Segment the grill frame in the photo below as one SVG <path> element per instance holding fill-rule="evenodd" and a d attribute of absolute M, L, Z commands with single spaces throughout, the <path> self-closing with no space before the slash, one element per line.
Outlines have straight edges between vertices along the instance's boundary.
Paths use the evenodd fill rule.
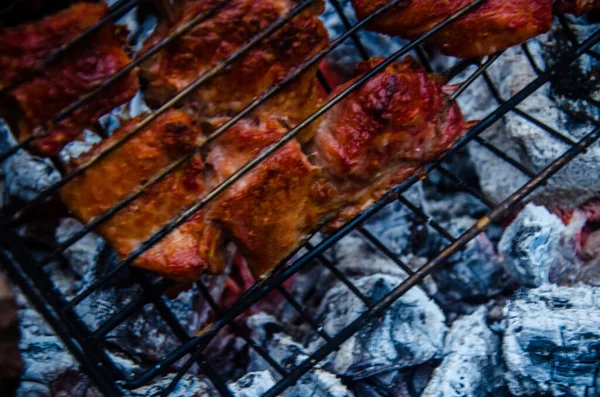
<path fill-rule="evenodd" d="M 281 263 L 270 277 L 257 283 L 227 311 L 221 310 L 201 280 L 195 283 L 218 318 L 198 336 L 189 336 L 166 304 L 161 294 L 173 284 L 167 280 L 151 281 L 146 272 L 134 269 L 131 275 L 143 293 L 116 313 L 105 323 L 92 332 L 73 309 L 93 292 L 113 280 L 117 274 L 147 248 L 210 201 L 279 147 L 335 104 L 330 102 L 290 131 L 282 140 L 245 166 L 232 177 L 170 223 L 84 293 L 69 301 L 54 286 L 43 266 L 109 216 L 103 215 L 55 250 L 45 259 L 38 261 L 31 256 L 26 245 L 8 226 L 16 226 L 28 211 L 39 206 L 67 182 L 102 158 L 65 177 L 56 185 L 2 220 L 0 261 L 13 281 L 23 290 L 37 310 L 41 312 L 101 391 L 108 396 L 123 396 L 117 384 L 126 389 L 133 389 L 148 383 L 156 376 L 167 371 L 172 364 L 190 354 L 169 386 L 162 394 L 166 396 L 195 362 L 222 395 L 231 395 L 224 381 L 203 356 L 204 347 L 225 327 L 233 325 L 233 331 L 269 363 L 283 378 L 265 395 L 274 397 L 290 386 L 365 325 L 382 315 L 389 306 L 502 216 L 522 202 L 525 197 L 600 138 L 600 122 L 588 115 L 574 114 L 596 127 L 578 143 L 573 141 L 516 107 L 519 103 L 570 66 L 575 60 L 584 55 L 600 58 L 591 48 L 600 41 L 600 29 L 582 43 L 572 42 L 573 48 L 562 55 L 553 66 L 545 70 L 539 68 L 525 43 L 522 47 L 538 77 L 518 93 L 506 100 L 502 99 L 486 70 L 501 54 L 493 55 L 480 64 L 454 95 L 458 96 L 481 75 L 500 106 L 475 126 L 442 158 L 426 166 L 365 211 L 316 245 L 304 244 L 305 253 L 286 267 Z M 235 318 L 246 311 L 272 291 L 277 291 L 327 343 L 290 372 L 286 371 L 234 323 Z M 129 379 L 116 367 L 101 345 L 104 336 L 147 304 L 153 304 L 182 344 L 161 360 L 157 365 Z M 336 336 L 327 335 L 296 300 L 281 286 L 284 282 L 314 260 L 318 260 L 365 303 L 367 310 Z M 323 256 L 327 249 L 353 230 L 357 230 L 378 250 L 407 272 L 410 276 L 379 302 L 371 302 L 361 294 L 351 281 Z M 426 221 L 427 225 L 449 241 L 449 245 L 414 272 L 362 224 L 385 206 L 396 200 Z M 473 227 L 457 238 L 403 197 L 402 193 L 435 169 L 488 206 L 491 211 Z M 471 141 L 484 146 L 528 176 L 529 182 L 499 205 L 494 206 L 482 195 L 443 166 L 444 160 Z M 515 112 L 568 145 L 569 149 L 541 172 L 535 173 L 497 149 L 478 135 L 509 112 Z M 276 22 L 227 59 L 199 76 L 195 82 L 144 120 L 127 136 L 133 136 L 194 89 L 217 74 L 315 0 L 305 0 L 289 15 Z M 353 26 L 338 0 L 328 0 L 334 7 L 346 29 L 346 33 L 332 40 L 332 44 L 296 70 L 283 82 L 268 91 L 271 95 L 283 87 L 302 71 L 321 59 L 336 46 L 350 39 L 363 59 L 368 59 L 368 52 L 357 33 L 362 25 L 403 0 L 392 1 L 366 20 Z M 338 101 L 396 59 L 414 50 L 424 67 L 431 70 L 432 66 L 420 45 L 428 37 L 487 0 L 475 0 L 471 4 L 418 39 L 386 58 L 385 62 L 342 93 Z M 94 92 L 70 105 L 52 120 L 57 122 L 154 53 L 140 57 L 106 81 Z M 191 157 L 193 153 L 182 158 L 109 211 L 110 216 L 140 195 L 146 187 L 157 182 Z M 197 17 L 159 44 L 156 52 L 231 1 L 225 0 L 219 6 Z M 208 138 L 209 143 L 252 110 L 269 98 L 264 94 Z M 120 0 L 111 9 L 109 16 L 97 25 L 115 20 L 133 5 L 138 5 L 139 0 Z M 44 133 L 39 130 L 33 137 L 0 154 L 1 162 Z M 466 60 L 445 72 L 451 78 L 475 63 L 472 59 Z M 41 67 L 54 60 L 74 44 L 69 44 L 42 62 Z M 99 27 L 94 26 L 73 41 L 81 42 Z M 568 20 L 559 18 L 563 28 L 570 30 Z M 597 106 L 593 99 L 582 97 L 592 105 Z M 122 138 L 112 149 L 127 141 Z"/>

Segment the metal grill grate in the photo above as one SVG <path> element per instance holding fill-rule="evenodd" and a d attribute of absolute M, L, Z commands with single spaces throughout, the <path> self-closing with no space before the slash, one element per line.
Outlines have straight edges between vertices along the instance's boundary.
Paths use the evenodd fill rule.
<path fill-rule="evenodd" d="M 187 209 L 85 290 L 69 301 L 53 284 L 45 267 L 66 249 L 142 194 L 147 189 L 192 158 L 201 148 L 170 165 L 114 207 L 93 221 L 69 239 L 56 247 L 44 258 L 36 260 L 30 253 L 26 242 L 16 234 L 14 229 L 30 211 L 41 206 L 63 186 L 143 129 L 201 85 L 220 73 L 261 41 L 275 32 L 315 0 L 307 0 L 298 5 L 289 15 L 277 21 L 229 57 L 201 75 L 185 89 L 143 120 L 129 133 L 29 202 L 5 215 L 1 232 L 3 249 L 0 259 L 6 270 L 58 334 L 102 392 L 108 396 L 122 396 L 121 388 L 132 389 L 147 384 L 156 376 L 172 369 L 175 363 L 185 358 L 170 386 L 161 394 L 166 396 L 192 365 L 197 364 L 222 395 L 231 395 L 219 374 L 203 356 L 203 350 L 227 325 L 283 377 L 266 395 L 276 396 L 292 385 L 367 324 L 380 316 L 398 299 L 469 242 L 521 202 L 530 193 L 600 138 L 600 123 L 589 115 L 569 114 L 596 127 L 577 143 L 516 107 L 538 89 L 567 70 L 573 62 L 583 56 L 600 57 L 591 48 L 600 41 L 600 30 L 579 44 L 572 36 L 572 47 L 544 71 L 537 65 L 526 43 L 521 46 L 538 77 L 508 100 L 501 97 L 487 70 L 502 54 L 495 54 L 482 63 L 472 60 L 461 61 L 441 74 L 453 77 L 475 65 L 475 69 L 452 96 L 453 100 L 478 78 L 483 78 L 498 106 L 470 130 L 445 157 L 426 166 L 335 233 L 315 244 L 307 243 L 291 263 L 281 264 L 270 277 L 257 283 L 227 311 L 219 307 L 202 281 L 196 283 L 217 319 L 197 336 L 188 335 L 161 295 L 173 284 L 169 280 L 151 278 L 145 271 L 133 270 L 129 274 L 141 289 L 140 294 L 95 330 L 90 330 L 75 310 L 80 303 L 121 274 L 124 268 L 147 249 L 189 218 L 246 173 L 358 87 L 400 57 L 414 51 L 427 69 L 434 69 L 420 45 L 424 40 L 482 4 L 486 0 L 477 0 L 419 38 L 387 57 L 384 62 L 328 102 L 318 111 L 296 126 L 280 141 L 262 153 L 202 199 Z M 299 315 L 323 340 L 324 344 L 307 359 L 288 372 L 233 321 L 274 290 L 281 295 Z M 365 303 L 367 310 L 336 335 L 328 335 L 281 284 L 314 261 L 325 267 Z M 181 343 L 156 365 L 141 373 L 128 377 L 112 361 L 105 351 L 107 334 L 149 304 L 153 305 Z M 405 280 L 380 301 L 372 302 L 323 254 L 352 230 L 357 230 L 374 248 L 391 259 L 409 275 Z M 376 236 L 362 225 L 385 206 L 396 200 L 448 241 L 448 245 L 417 270 L 411 269 Z M 489 208 L 488 214 L 460 236 L 455 236 L 403 196 L 405 191 L 435 170 L 460 190 L 471 194 Z M 529 182 L 499 205 L 494 205 L 474 187 L 453 174 L 445 164 L 447 159 L 470 142 L 481 145 L 529 177 Z M 482 133 L 510 111 L 568 145 L 568 150 L 541 172 L 534 172 L 481 137 Z M 367 60 L 369 54 L 357 33 L 365 23 L 403 1 L 392 1 L 361 22 L 353 26 L 338 0 L 329 0 L 346 28 L 346 32 L 290 74 L 284 81 L 268 90 L 235 117 L 212 133 L 205 144 L 209 143 L 284 87 L 346 40 L 351 40 L 360 56 Z M 147 59 L 198 24 L 218 12 L 229 1 L 223 1 L 211 10 L 199 15 L 107 80 L 92 92 L 65 108 L 52 122 L 57 123 Z M 78 37 L 75 42 L 83 41 L 100 26 L 123 15 L 138 4 L 140 0 L 121 0 L 114 4 L 107 18 Z M 29 138 L 0 155 L 2 162 L 45 132 L 39 130 Z M 72 43 L 54 53 L 40 65 L 40 69 L 68 50 Z M 591 106 L 599 106 L 593 98 L 582 96 Z M 569 23 L 563 17 L 560 22 L 565 30 L 570 31 Z"/>

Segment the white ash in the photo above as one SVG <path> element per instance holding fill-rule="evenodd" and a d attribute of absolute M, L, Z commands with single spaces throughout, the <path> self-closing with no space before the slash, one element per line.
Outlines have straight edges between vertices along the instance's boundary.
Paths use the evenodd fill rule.
<path fill-rule="evenodd" d="M 423 220 L 407 207 L 399 202 L 393 202 L 388 205 L 370 218 L 366 225 L 367 229 L 377 236 L 386 247 L 406 261 L 415 256 L 422 256 L 423 244 L 427 231 Z M 414 205 L 427 212 L 428 210 L 424 194 L 422 183 L 417 183 L 407 191 L 403 193 L 403 197 Z"/>
<path fill-rule="evenodd" d="M 566 73 L 562 73 L 559 79 L 553 80 L 552 91 L 553 97 L 559 104 L 562 109 L 567 109 L 579 114 L 588 114 L 593 116 L 597 119 L 600 114 L 600 109 L 586 100 L 581 99 L 582 94 L 588 94 L 592 99 L 600 100 L 600 82 L 597 77 L 597 71 L 600 66 L 598 60 L 591 56 L 585 55 L 574 62 L 575 67 L 571 67 Z M 560 52 L 572 47 L 569 35 L 560 25 L 554 30 L 553 37 L 557 41 L 557 45 L 550 47 L 548 52 L 544 53 L 546 62 L 551 64 L 557 59 Z M 587 18 L 574 18 L 568 15 L 569 24 L 573 27 L 572 31 L 578 42 L 582 42 L 598 29 L 598 24 L 590 24 Z M 600 46 L 596 45 L 596 51 Z"/>
<path fill-rule="evenodd" d="M 433 272 L 432 276 L 438 287 L 438 293 L 436 297 L 444 306 L 456 311 L 459 307 L 453 307 L 457 302 L 465 300 L 478 300 L 495 296 L 504 290 L 511 282 L 508 276 L 502 267 L 500 259 L 496 252 L 492 243 L 484 232 L 469 242 L 465 248 L 451 256 L 445 264 Z M 445 221 L 440 224 L 456 238 L 466 231 L 475 224 L 476 220 L 467 216 L 464 216 Z M 435 232 L 430 235 L 430 246 L 432 250 L 429 257 L 441 252 L 449 243 L 444 237 Z"/>
<path fill-rule="evenodd" d="M 251 331 L 251 338 L 267 351 L 270 357 L 286 371 L 290 371 L 302 362 L 309 358 L 307 349 L 284 332 L 284 326 L 271 315 L 264 313 L 260 313 L 247 318 L 247 324 Z M 286 397 L 301 397 L 310 395 L 316 397 L 348 397 L 352 395 L 335 375 L 322 369 L 321 364 L 317 364 L 315 369 L 305 375 L 292 387 L 282 394 Z M 274 370 L 267 361 L 262 358 L 254 349 L 250 349 L 248 371 L 255 374 L 260 374 L 260 376 L 240 379 L 236 382 L 242 394 L 243 385 L 252 385 L 247 393 L 240 396 L 251 396 L 253 392 L 264 387 L 269 380 L 280 380 L 281 376 L 277 373 L 273 375 L 269 372 Z M 265 373 L 270 373 L 268 377 Z"/>
<path fill-rule="evenodd" d="M 522 285 L 534 287 L 549 283 L 550 279 L 550 270 L 560 257 L 562 248 L 561 239 L 566 227 L 558 216 L 551 213 L 544 207 L 535 205 L 530 203 L 521 211 L 517 217 L 505 231 L 499 244 L 499 250 L 503 257 L 503 265 L 508 273 Z"/>
<path fill-rule="evenodd" d="M 41 192 L 49 188 L 60 180 L 60 174 L 50 160 L 41 158 L 30 154 L 26 151 L 22 148 L 1 163 L 5 186 L 9 194 L 25 201 L 33 200 Z M 5 152 L 18 143 L 10 129 L 4 120 L 0 118 L 0 152 Z"/>
<path fill-rule="evenodd" d="M 211 383 L 205 378 L 187 374 L 183 376 L 178 382 L 174 389 L 169 393 L 169 397 L 218 397 L 219 394 Z M 130 391 L 125 391 L 124 396 L 127 397 L 139 397 L 156 396 L 169 386 L 175 375 L 168 375 L 155 381 L 151 385 Z"/>
<path fill-rule="evenodd" d="M 89 270 L 90 266 L 94 266 L 98 259 L 100 253 L 104 246 L 104 242 L 99 236 L 92 232 L 90 232 L 67 248 L 62 253 L 63 257 L 67 260 L 75 274 L 80 277 L 84 277 Z M 62 218 L 55 232 L 56 243 L 62 244 L 80 231 L 84 227 L 80 222 L 73 218 Z"/>
<path fill-rule="evenodd" d="M 600 289 L 588 286 L 560 287 L 553 285 L 546 285 L 529 291 L 525 290 L 515 296 L 505 309 L 507 327 L 503 340 L 503 356 L 508 369 L 505 375 L 510 391 L 516 396 L 540 394 L 559 396 L 585 397 L 600 394 L 598 368 L 600 364 L 600 357 L 598 353 L 598 342 L 600 338 Z"/>
<path fill-rule="evenodd" d="M 89 130 L 87 128 L 83 133 L 83 140 L 76 140 L 69 143 L 60 151 L 59 155 L 62 161 L 66 164 L 70 163 L 71 160 L 79 158 L 82 155 L 88 152 L 96 145 L 101 142 L 101 137 Z"/>
<path fill-rule="evenodd" d="M 265 371 L 250 372 L 246 375 L 235 382 L 228 385 L 228 387 L 234 397 L 259 397 L 266 393 L 276 383 L 270 371 L 264 370 Z"/>
<path fill-rule="evenodd" d="M 421 397 L 449 397 L 453 396 L 476 397 L 485 397 L 489 395 L 497 395 L 496 390 L 502 383 L 502 374 L 499 367 L 500 355 L 500 341 L 498 336 L 490 330 L 486 322 L 486 312 L 485 308 L 480 308 L 475 313 L 461 318 L 453 323 L 446 337 L 443 360 L 439 367 L 435 370 L 426 388 Z"/>
<path fill-rule="evenodd" d="M 350 37 L 328 54 L 327 59 L 328 64 L 332 66 L 336 72 L 341 74 L 345 78 L 349 78 L 357 63 L 365 60 L 360 54 L 352 38 Z M 400 49 L 406 42 L 400 39 L 366 31 L 362 29 L 357 32 L 358 38 L 364 46 L 368 53 L 369 57 L 386 56 L 390 55 Z M 326 9 L 321 18 L 329 33 L 331 40 L 335 39 L 346 32 L 347 30 L 331 2 L 326 1 Z M 348 0 L 338 0 L 345 14 L 353 26 L 357 21 L 351 2 Z"/>
<path fill-rule="evenodd" d="M 292 387 L 282 393 L 281 397 L 303 397 L 307 396 L 316 397 L 352 397 L 353 395 L 346 387 L 341 384 L 339 379 L 334 375 L 325 371 L 319 370 L 313 370 L 302 378 Z M 276 384 L 273 374 L 268 370 L 251 372 L 227 386 L 235 397 L 260 397 Z"/>
<path fill-rule="evenodd" d="M 151 110 L 146 103 L 143 97 L 142 91 L 140 89 L 130 101 L 114 109 L 110 112 L 104 115 L 99 118 L 99 123 L 104 131 L 108 136 L 112 135 L 121 125 L 123 120 L 128 120 L 145 114 L 149 114 Z"/>
<path fill-rule="evenodd" d="M 438 306 L 419 288 L 413 288 L 397 301 L 392 306 L 380 320 L 371 323 L 343 344 L 340 349 L 327 357 L 324 367 L 339 375 L 375 374 L 417 365 L 439 357 L 443 348 L 443 341 L 446 331 L 445 316 Z M 330 289 L 324 298 L 319 310 L 317 321 L 328 335 L 335 335 L 359 316 L 366 308 L 360 299 L 345 286 L 340 284 Z M 375 275 L 354 280 L 354 284 L 369 299 L 377 301 L 402 282 L 400 278 L 384 275 Z M 315 350 L 324 343 L 312 334 L 309 345 L 310 350 Z"/>
<path fill-rule="evenodd" d="M 403 279 L 407 277 L 406 273 L 401 267 L 379 251 L 372 245 L 360 233 L 355 231 L 346 236 L 335 245 L 333 251 L 334 262 L 339 270 L 345 275 L 351 277 L 361 277 L 379 274 L 391 275 Z M 322 286 L 325 293 L 329 286 L 336 280 L 335 276 L 329 274 L 329 277 L 325 279 Z"/>
<path fill-rule="evenodd" d="M 32 308 L 29 302 L 20 290 L 16 290 L 16 302 L 19 308 L 18 312 L 20 324 L 21 339 L 19 343 L 19 347 L 24 365 L 24 371 L 21 377 L 21 383 L 14 397 L 51 397 L 51 383 L 66 371 L 78 369 L 78 364 L 40 314 Z"/>
<path fill-rule="evenodd" d="M 511 112 L 481 135 L 500 150 L 535 172 L 540 171 L 568 149 L 568 145 L 513 112 Z M 600 178 L 593 177 L 600 174 L 600 147 L 594 146 L 585 154 L 578 157 L 550 180 L 546 186 L 538 189 L 527 198 L 530 200 L 545 201 L 571 209 L 600 193 Z M 528 177 L 485 148 L 474 142 L 468 145 L 472 160 L 476 163 L 483 191 L 494 202 L 502 201 L 528 181 Z M 575 123 L 562 112 L 560 107 L 553 99 L 553 89 L 551 84 L 546 84 L 518 105 L 519 109 L 529 114 L 573 140 L 577 141 L 590 129 L 589 125 Z M 490 77 L 497 87 L 501 96 L 506 100 L 515 94 L 537 77 L 521 47 L 514 47 L 509 49 L 487 69 Z M 462 109 L 467 119 L 483 118 L 498 106 L 483 79 L 479 78 L 458 99 Z M 557 44 L 551 33 L 539 37 L 529 42 L 529 47 L 543 70 L 547 65 L 543 61 Z"/>
<path fill-rule="evenodd" d="M 549 283 L 567 286 L 582 282 L 591 285 L 600 286 L 600 257 L 597 253 L 598 242 L 596 238 L 598 232 L 592 232 L 582 248 L 581 237 L 587 224 L 587 218 L 584 210 L 578 209 L 574 211 L 567 225 L 544 207 L 528 204 L 505 231 L 499 245 L 499 249 L 503 257 L 503 265 L 509 274 L 522 285 L 533 287 Z"/>

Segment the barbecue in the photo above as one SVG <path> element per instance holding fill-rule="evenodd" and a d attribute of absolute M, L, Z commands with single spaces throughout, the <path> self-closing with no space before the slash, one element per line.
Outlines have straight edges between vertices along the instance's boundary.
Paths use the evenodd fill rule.
<path fill-rule="evenodd" d="M 25 369 L 16 395 L 213 396 L 338 396 L 555 395 L 586 396 L 598 394 L 596 325 L 599 263 L 597 149 L 600 91 L 597 81 L 599 33 L 594 1 L 472 2 L 265 0 L 110 1 L 49 3 L 18 0 L 1 9 L 0 48 L 2 110 L 0 128 L 2 247 L 0 262 L 14 284 L 21 329 L 20 349 Z"/>

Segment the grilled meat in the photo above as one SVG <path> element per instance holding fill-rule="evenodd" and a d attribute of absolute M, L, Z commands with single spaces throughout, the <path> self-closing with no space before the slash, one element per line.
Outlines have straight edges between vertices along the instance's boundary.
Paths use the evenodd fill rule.
<path fill-rule="evenodd" d="M 147 84 L 145 98 L 151 105 L 158 106 L 182 90 L 201 74 L 228 57 L 277 20 L 286 15 L 301 2 L 294 0 L 233 0 L 213 16 L 199 24 L 188 33 L 144 64 L 142 75 Z M 323 3 L 317 2 L 311 8 L 304 10 L 279 30 L 251 49 L 224 72 L 202 85 L 188 98 L 187 103 L 201 119 L 208 120 L 212 117 L 230 116 L 237 113 L 266 90 L 278 83 L 296 67 L 325 46 L 328 41 L 327 31 L 316 15 L 322 11 Z M 264 113 L 295 123 L 309 115 L 318 104 L 314 77 L 317 69 L 313 67 L 259 110 Z M 219 2 L 215 0 L 183 0 L 177 12 L 179 25 L 184 24 L 200 13 L 208 10 Z M 169 34 L 170 28 L 166 21 L 162 21 L 147 44 L 148 48 Z"/>
<path fill-rule="evenodd" d="M 72 102 L 99 86 L 102 82 L 130 62 L 128 55 L 123 51 L 120 41 L 117 37 L 114 25 L 109 24 L 83 43 L 77 46 L 44 69 L 41 73 L 13 89 L 9 94 L 17 104 L 20 111 L 19 125 L 21 138 L 26 138 L 38 127 L 46 127 L 56 114 Z M 42 58 L 57 47 L 72 39 L 85 29 L 106 16 L 106 5 L 82 3 L 75 5 L 64 11 L 40 21 L 12 28 L 6 28 L 0 35 L 0 62 L 6 65 L 6 74 L 3 73 L 2 82 L 9 83 L 23 72 L 31 69 Z M 95 97 L 56 125 L 49 128 L 46 136 L 34 140 L 30 147 L 42 155 L 53 155 L 58 153 L 64 145 L 77 137 L 84 129 L 93 125 L 99 117 L 132 98 L 138 89 L 137 75 L 130 73 Z"/>
<path fill-rule="evenodd" d="M 74 214 L 85 223 L 104 213 L 169 164 L 197 147 L 204 139 L 196 123 L 184 111 L 172 110 L 161 116 L 148 127 L 62 188 L 60 193 L 63 200 Z M 153 186 L 138 198 L 99 226 L 96 231 L 111 243 L 120 257 L 125 257 L 193 202 L 199 200 L 207 190 L 204 174 L 204 163 L 199 155 Z M 221 230 L 204 218 L 204 212 L 200 211 L 134 261 L 134 265 L 151 270 L 174 279 L 195 279 L 208 268 L 216 273 L 222 271 L 225 264 L 225 253 Z M 134 128 L 139 119 L 132 120 L 121 128 L 110 138 L 70 165 L 76 167 Z"/>
<path fill-rule="evenodd" d="M 208 218 L 218 223 L 230 235 L 245 257 L 252 272 L 258 276 L 263 275 L 291 253 L 315 230 L 323 216 L 324 206 L 319 205 L 319 174 L 317 169 L 310 163 L 297 142 L 292 141 L 266 159 L 223 194 L 209 211 Z"/>
<path fill-rule="evenodd" d="M 573 14 L 579 16 L 584 14 L 595 9 L 600 8 L 600 0 L 558 0 L 556 3 L 556 8 L 558 12 Z"/>
<path fill-rule="evenodd" d="M 335 200 L 341 209 L 329 224 L 328 230 L 335 229 L 365 209 L 395 186 L 404 181 L 423 165 L 437 159 L 460 138 L 467 127 L 456 104 L 450 102 L 443 88 L 445 82 L 441 77 L 424 71 L 411 57 L 400 63 L 394 63 L 354 91 L 325 115 L 310 146 L 311 159 L 326 173 L 328 179 L 335 189 Z M 335 95 L 352 84 L 365 73 L 383 61 L 383 57 L 358 64 L 355 79 L 336 89 L 331 95 Z"/>
<path fill-rule="evenodd" d="M 327 201 L 322 193 L 323 186 L 322 174 L 308 161 L 297 141 L 292 141 L 262 162 L 218 198 L 208 213 L 208 218 L 221 225 L 243 253 L 254 275 L 261 275 L 265 273 L 296 249 L 301 243 L 316 227 L 327 210 Z M 213 168 L 217 184 L 221 183 L 258 155 L 264 149 L 279 140 L 288 130 L 274 119 L 265 120 L 245 120 L 233 126 L 211 145 L 207 161 Z"/>
<path fill-rule="evenodd" d="M 393 64 L 341 101 L 324 116 L 313 139 L 302 146 L 298 140 L 291 140 L 237 181 L 207 206 L 136 260 L 135 265 L 180 280 L 195 279 L 206 269 L 219 273 L 225 264 L 225 241 L 230 239 L 238 246 L 255 275 L 263 275 L 296 250 L 305 239 L 327 222 L 327 230 L 335 229 L 414 173 L 418 168 L 440 156 L 462 135 L 466 127 L 457 105 L 449 102 L 441 77 L 425 72 L 412 59 Z M 200 198 L 286 134 L 288 129 L 277 120 L 257 118 L 241 120 L 209 145 L 205 164 L 199 156 L 166 178 L 99 227 L 97 231 L 114 245 L 120 256 L 126 256 L 193 201 Z M 61 192 L 64 201 L 79 218 L 88 222 L 109 209 L 170 162 L 199 145 L 205 139 L 186 113 L 174 110 L 158 119 L 155 123 L 67 185 Z M 358 65 L 357 79 L 380 62 L 380 58 Z M 85 157 L 92 156 L 132 127 L 128 125 Z M 333 92 L 338 93 L 356 80 L 352 81 Z"/>
<path fill-rule="evenodd" d="M 207 217 L 220 224 L 241 250 L 255 275 L 262 275 L 290 254 L 323 223 L 328 221 L 324 231 L 334 230 L 365 209 L 395 186 L 404 181 L 423 165 L 439 157 L 459 139 L 467 127 L 456 104 L 450 103 L 443 89 L 444 81 L 438 76 L 427 73 L 410 58 L 401 63 L 395 63 L 352 93 L 327 113 L 318 127 L 316 137 L 304 146 L 304 153 L 297 142 L 292 141 L 257 166 L 216 200 Z M 222 172 L 219 182 L 256 155 L 261 150 L 286 132 L 272 122 L 232 130 L 233 134 L 210 154 L 208 161 L 212 163 L 217 173 Z M 355 79 L 334 91 L 334 96 L 383 60 L 374 59 L 358 66 Z"/>
<path fill-rule="evenodd" d="M 489 0 L 471 12 L 433 36 L 427 42 L 440 50 L 443 54 L 464 58 L 468 58 L 488 55 L 521 43 L 550 29 L 552 22 L 552 0 Z M 368 29 L 378 32 L 414 40 L 472 2 L 471 0 L 411 0 L 406 3 L 400 4 L 390 11 L 368 23 Z M 390 1 L 389 0 L 351 0 L 357 15 L 361 20 Z"/>

